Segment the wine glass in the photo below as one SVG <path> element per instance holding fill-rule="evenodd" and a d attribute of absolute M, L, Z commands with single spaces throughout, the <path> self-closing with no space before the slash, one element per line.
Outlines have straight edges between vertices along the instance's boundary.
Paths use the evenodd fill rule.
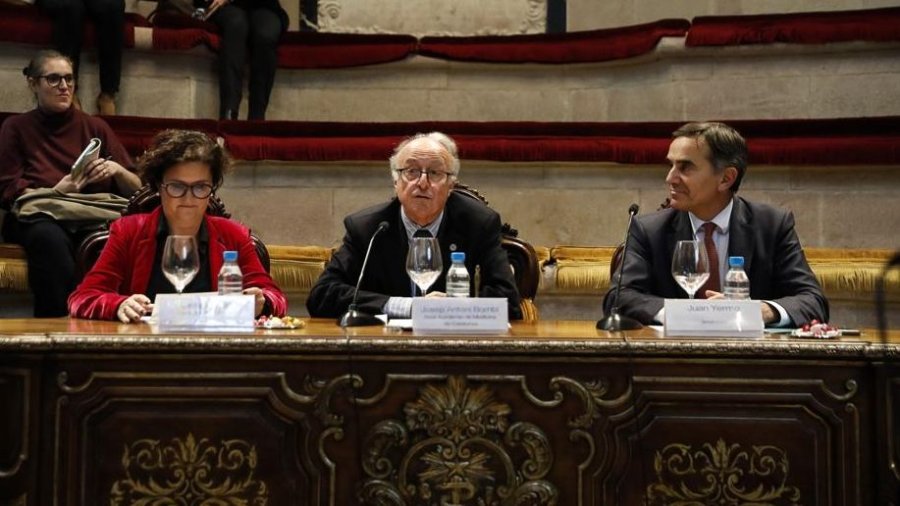
<path fill-rule="evenodd" d="M 709 262 L 705 247 L 696 241 L 690 240 L 677 241 L 673 255 L 672 264 L 672 274 L 677 283 L 687 292 L 689 299 L 693 299 L 696 291 L 706 282 L 710 274 Z"/>
<path fill-rule="evenodd" d="M 184 289 L 193 279 L 199 271 L 199 257 L 195 236 L 171 235 L 167 237 L 163 252 L 162 269 L 165 276 L 172 284 L 178 293 L 182 293 Z"/>
<path fill-rule="evenodd" d="M 442 272 L 443 267 L 439 243 L 437 239 L 433 237 L 414 237 L 410 246 L 406 262 L 406 268 L 410 277 L 419 288 L 424 296 L 429 287 L 436 281 Z"/>

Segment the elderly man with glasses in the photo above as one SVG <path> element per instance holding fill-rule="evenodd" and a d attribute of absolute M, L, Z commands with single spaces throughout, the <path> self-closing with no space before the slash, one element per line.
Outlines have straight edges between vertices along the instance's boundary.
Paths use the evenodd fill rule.
<path fill-rule="evenodd" d="M 397 318 L 409 318 L 415 287 L 406 272 L 405 265 L 409 244 L 414 236 L 432 236 L 438 239 L 445 269 L 450 265 L 450 253 L 456 251 L 466 252 L 466 265 L 474 280 L 476 269 L 481 274 L 477 295 L 483 297 L 505 297 L 509 301 L 510 319 L 520 319 L 519 297 L 507 256 L 500 243 L 501 216 L 482 203 L 451 191 L 458 177 L 460 165 L 455 144 L 448 136 L 437 132 L 412 136 L 399 144 L 390 160 L 396 198 L 389 202 L 371 207 L 346 217 L 344 223 L 346 231 L 341 248 L 334 255 L 311 292 L 306 304 L 310 315 L 316 317 L 338 317 L 346 311 L 352 301 L 370 239 L 383 222 L 388 223 L 388 229 L 374 240 L 368 264 L 360 286 L 356 309 L 371 314 L 384 314 Z M 428 296 L 441 296 L 445 290 L 445 273 L 441 274 Z"/>

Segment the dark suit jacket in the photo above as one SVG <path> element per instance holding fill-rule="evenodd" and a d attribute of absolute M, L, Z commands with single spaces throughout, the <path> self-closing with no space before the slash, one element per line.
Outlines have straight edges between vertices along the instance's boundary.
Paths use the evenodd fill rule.
<path fill-rule="evenodd" d="M 346 231 L 341 248 L 334 255 L 307 298 L 307 307 L 312 317 L 338 317 L 346 311 L 353 298 L 353 291 L 359 275 L 370 238 L 382 221 L 388 222 L 391 226 L 375 240 L 357 301 L 358 309 L 371 314 L 381 314 L 389 296 L 411 296 L 411 283 L 405 267 L 408 245 L 408 239 L 400 215 L 400 202 L 396 198 L 388 203 L 375 206 L 346 217 L 344 223 Z M 480 202 L 451 192 L 444 209 L 443 219 L 437 235 L 441 248 L 444 272 L 429 291 L 445 291 L 445 273 L 450 264 L 450 252 L 456 251 L 466 252 L 466 266 L 474 281 L 476 266 L 480 266 L 480 297 L 506 297 L 509 302 L 509 315 L 511 319 L 522 319 L 518 294 L 508 258 L 500 243 L 501 220 L 498 214 Z"/>
<path fill-rule="evenodd" d="M 746 271 L 750 280 L 750 294 L 752 299 L 770 300 L 782 305 L 796 326 L 814 319 L 824 322 L 828 321 L 828 303 L 806 260 L 794 227 L 793 213 L 767 205 L 752 203 L 738 197 L 734 201 L 730 222 L 728 256 L 744 256 Z M 667 209 L 635 219 L 629 238 L 629 246 L 622 273 L 622 286 L 618 306 L 621 313 L 649 325 L 663 306 L 665 298 L 687 298 L 686 292 L 674 281 L 671 271 L 671 262 L 676 241 L 694 239 L 689 214 L 671 209 Z M 604 297 L 604 309 L 608 314 L 611 309 L 614 287 Z"/>

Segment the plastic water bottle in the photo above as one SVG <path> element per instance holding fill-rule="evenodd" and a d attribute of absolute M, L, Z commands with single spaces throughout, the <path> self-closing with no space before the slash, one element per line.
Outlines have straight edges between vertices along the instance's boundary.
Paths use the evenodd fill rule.
<path fill-rule="evenodd" d="M 238 258 L 238 251 L 224 251 L 223 256 L 224 262 L 218 274 L 218 292 L 220 295 L 233 294 L 241 294 L 243 287 L 243 275 L 237 262 Z"/>
<path fill-rule="evenodd" d="M 750 299 L 750 288 L 749 279 L 744 269 L 744 258 L 740 256 L 731 256 L 729 259 L 729 270 L 726 275 L 723 289 L 723 293 L 726 299 L 745 300 Z"/>
<path fill-rule="evenodd" d="M 470 297 L 470 277 L 465 265 L 465 252 L 451 252 L 451 259 L 452 263 L 448 270 L 446 280 L 446 295 L 449 297 Z"/>

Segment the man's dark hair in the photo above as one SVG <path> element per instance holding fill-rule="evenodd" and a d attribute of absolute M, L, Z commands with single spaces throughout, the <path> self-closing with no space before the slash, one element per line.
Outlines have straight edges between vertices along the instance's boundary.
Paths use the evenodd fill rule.
<path fill-rule="evenodd" d="M 224 174 L 229 168 L 231 164 L 231 159 L 227 151 L 208 135 L 200 131 L 168 129 L 160 132 L 155 136 L 150 147 L 141 155 L 137 163 L 137 167 L 143 183 L 149 183 L 152 188 L 158 191 L 166 170 L 178 164 L 186 162 L 196 162 L 207 164 L 210 168 L 214 190 L 220 187 L 224 178 Z"/>
<path fill-rule="evenodd" d="M 720 173 L 728 167 L 735 167 L 737 171 L 737 176 L 731 188 L 733 194 L 738 191 L 748 165 L 748 152 L 745 139 L 733 128 L 723 123 L 715 122 L 692 122 L 682 126 L 672 133 L 672 139 L 683 137 L 698 139 L 702 138 L 710 149 L 711 161 L 716 171 Z"/>

